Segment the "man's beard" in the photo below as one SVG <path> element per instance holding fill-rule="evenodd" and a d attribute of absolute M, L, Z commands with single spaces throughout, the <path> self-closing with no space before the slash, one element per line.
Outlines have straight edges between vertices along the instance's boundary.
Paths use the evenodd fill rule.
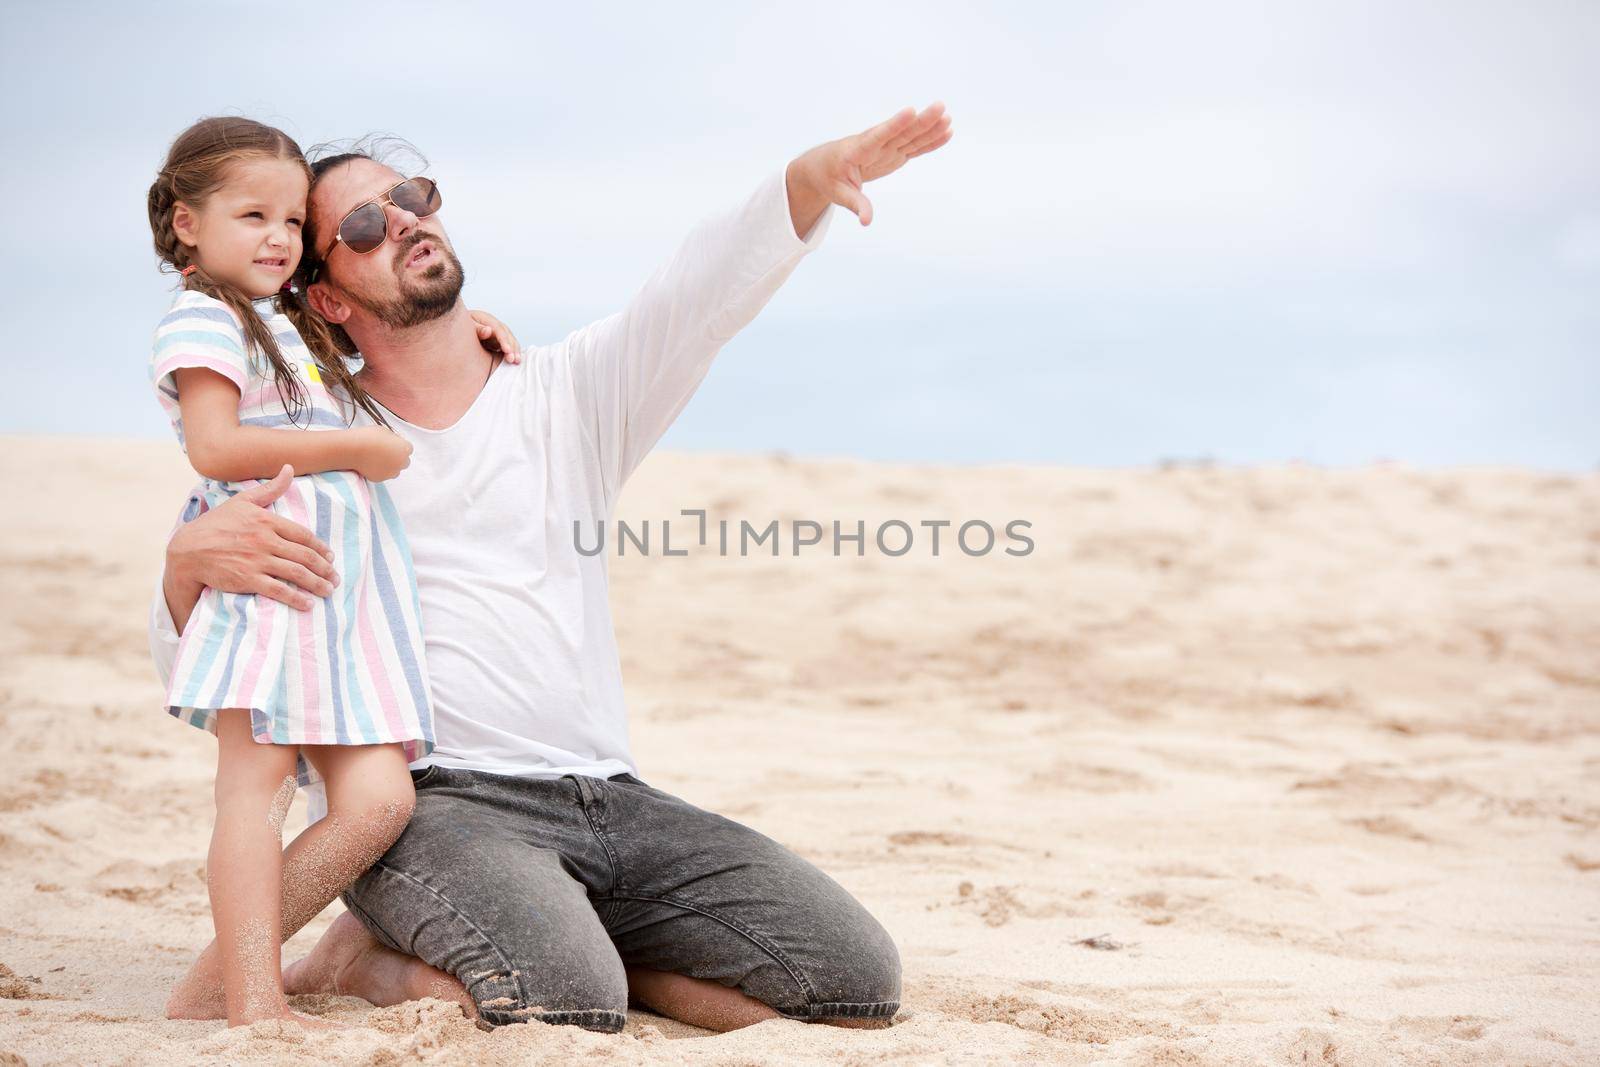
<path fill-rule="evenodd" d="M 459 259 L 434 235 L 417 233 L 397 251 L 394 262 L 398 265 L 399 293 L 390 299 L 372 300 L 357 292 L 347 290 L 346 297 L 391 329 L 406 329 L 432 321 L 446 314 L 457 305 L 464 283 L 464 274 Z M 403 265 L 414 249 L 422 241 L 432 241 L 437 260 L 412 278 Z"/>

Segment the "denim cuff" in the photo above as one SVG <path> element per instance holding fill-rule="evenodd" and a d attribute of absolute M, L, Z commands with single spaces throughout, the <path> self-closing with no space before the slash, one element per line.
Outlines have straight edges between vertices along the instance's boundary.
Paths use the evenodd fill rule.
<path fill-rule="evenodd" d="M 491 1008 L 478 1004 L 479 1019 L 492 1027 L 527 1023 L 536 1021 L 554 1025 L 575 1025 L 587 1030 L 605 1033 L 617 1033 L 623 1030 L 626 1020 L 624 1013 L 603 1009 L 591 1009 L 541 1012 L 536 1009 L 503 1009 Z"/>
<path fill-rule="evenodd" d="M 832 1018 L 890 1018 L 899 1010 L 899 1001 L 879 1001 L 875 1002 L 827 1002 L 809 1005 L 799 1013 L 776 1009 L 783 1017 L 803 1021 L 814 1021 Z"/>

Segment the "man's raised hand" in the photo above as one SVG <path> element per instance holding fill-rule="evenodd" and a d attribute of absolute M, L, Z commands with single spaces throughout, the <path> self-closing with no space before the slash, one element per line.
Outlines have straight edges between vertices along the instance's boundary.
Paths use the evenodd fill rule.
<path fill-rule="evenodd" d="M 949 141 L 953 132 L 942 102 L 934 102 L 920 113 L 908 106 L 885 121 L 859 133 L 816 146 L 793 161 L 786 172 L 793 222 L 798 236 L 808 233 L 828 204 L 833 202 L 855 213 L 863 226 L 871 224 L 873 207 L 862 191 L 862 185 L 898 170 L 907 160 L 937 149 Z"/>

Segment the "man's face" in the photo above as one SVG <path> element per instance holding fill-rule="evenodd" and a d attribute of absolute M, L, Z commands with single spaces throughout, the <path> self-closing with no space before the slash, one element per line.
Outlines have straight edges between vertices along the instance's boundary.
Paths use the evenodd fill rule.
<path fill-rule="evenodd" d="M 324 265 L 318 283 L 331 286 L 336 295 L 391 329 L 404 329 L 439 318 L 457 305 L 465 277 L 436 213 L 422 220 L 392 203 L 383 204 L 388 227 L 386 241 L 371 253 L 357 254 L 334 240 L 338 224 L 352 210 L 380 196 L 404 179 L 393 170 L 370 160 L 354 159 L 324 174 L 312 191 L 310 207 L 314 221 L 315 254 Z"/>

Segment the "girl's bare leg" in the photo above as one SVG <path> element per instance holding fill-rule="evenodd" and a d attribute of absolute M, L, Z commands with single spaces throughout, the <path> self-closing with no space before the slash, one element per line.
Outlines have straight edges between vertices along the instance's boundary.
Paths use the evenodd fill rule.
<path fill-rule="evenodd" d="M 304 746 L 303 751 L 325 780 L 328 814 L 299 836 L 285 853 L 283 916 L 285 940 L 309 922 L 385 853 L 408 825 L 415 805 L 415 795 L 402 746 L 395 744 L 354 746 Z"/>
<path fill-rule="evenodd" d="M 329 814 L 301 834 L 282 854 L 277 913 L 273 958 L 278 959 L 277 946 L 297 932 L 382 855 L 405 828 L 416 800 L 402 749 L 398 744 L 362 746 L 304 746 L 302 750 L 325 780 Z M 222 991 L 226 984 L 226 960 L 218 941 L 208 946 L 176 988 L 167 1006 L 168 1018 L 215 1018 L 232 1015 Z M 278 812 L 273 851 L 281 844 L 281 824 L 293 786 L 293 748 L 288 768 L 290 787 Z"/>
<path fill-rule="evenodd" d="M 207 865 L 208 887 L 216 936 L 216 960 L 225 1014 L 231 1027 L 271 1018 L 301 1019 L 289 1011 L 282 987 L 280 968 L 280 929 L 282 873 L 281 820 L 273 817 L 285 793 L 285 779 L 292 783 L 297 749 L 291 746 L 257 744 L 252 737 L 249 711 L 233 708 L 218 713 L 219 760 L 215 787 L 216 817 Z"/>

